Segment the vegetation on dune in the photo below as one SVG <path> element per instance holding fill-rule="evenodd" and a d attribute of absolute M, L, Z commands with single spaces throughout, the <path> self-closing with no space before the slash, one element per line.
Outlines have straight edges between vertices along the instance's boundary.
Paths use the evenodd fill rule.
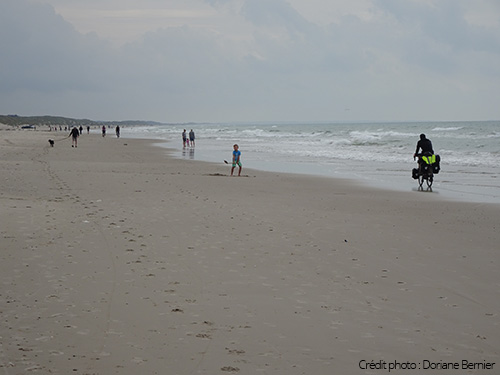
<path fill-rule="evenodd" d="M 133 120 L 125 121 L 96 121 L 88 119 L 78 119 L 55 116 L 29 116 L 7 115 L 0 115 L 0 124 L 3 124 L 13 126 L 24 126 L 28 125 L 37 126 L 77 126 L 77 127 L 81 126 L 108 125 L 121 125 L 125 126 L 130 125 L 143 125 L 160 124 L 156 122 L 146 121 L 137 121 Z"/>

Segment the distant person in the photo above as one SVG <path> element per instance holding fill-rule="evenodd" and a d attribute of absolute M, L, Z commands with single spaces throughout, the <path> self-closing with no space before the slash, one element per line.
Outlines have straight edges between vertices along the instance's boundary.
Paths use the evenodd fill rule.
<path fill-rule="evenodd" d="M 232 167 L 231 170 L 231 176 L 233 176 L 233 173 L 236 166 L 237 164 L 239 167 L 238 176 L 242 175 L 241 174 L 242 167 L 241 160 L 241 153 L 239 150 L 239 146 L 236 144 L 234 144 L 233 149 Z"/>
<path fill-rule="evenodd" d="M 186 129 L 184 129 L 182 133 L 183 147 L 186 147 L 187 137 L 186 133 Z"/>
<path fill-rule="evenodd" d="M 70 131 L 70 135 L 72 138 L 72 147 L 77 147 L 77 141 L 80 134 L 78 129 L 76 127 L 72 127 L 74 128 Z"/>
<path fill-rule="evenodd" d="M 420 134 L 420 139 L 417 143 L 416 148 L 416 150 L 413 156 L 414 160 L 417 156 L 419 157 L 424 154 L 427 153 L 434 154 L 432 143 L 429 139 L 426 138 L 425 134 Z"/>
<path fill-rule="evenodd" d="M 81 136 L 83 132 L 83 128 L 80 124 L 79 131 L 79 132 Z"/>
<path fill-rule="evenodd" d="M 432 164 L 433 162 L 429 163 L 428 161 L 423 162 L 422 156 L 430 156 L 434 154 L 432 143 L 429 139 L 426 138 L 425 134 L 420 134 L 420 139 L 417 143 L 415 152 L 413 156 L 414 160 L 418 156 L 418 170 L 422 172 L 423 164 Z M 437 164 L 437 169 L 436 173 L 440 172 L 439 171 L 439 158 Z"/>
<path fill-rule="evenodd" d="M 115 129 L 116 135 L 118 139 L 120 136 L 120 127 L 117 125 Z"/>
<path fill-rule="evenodd" d="M 105 137 L 106 133 L 106 127 L 104 124 L 102 127 L 102 137 Z"/>
<path fill-rule="evenodd" d="M 192 128 L 189 133 L 189 139 L 191 143 L 191 146 L 194 147 L 195 145 L 195 134 Z"/>
<path fill-rule="evenodd" d="M 90 126 L 87 125 L 87 134 L 91 133 L 90 132 Z"/>

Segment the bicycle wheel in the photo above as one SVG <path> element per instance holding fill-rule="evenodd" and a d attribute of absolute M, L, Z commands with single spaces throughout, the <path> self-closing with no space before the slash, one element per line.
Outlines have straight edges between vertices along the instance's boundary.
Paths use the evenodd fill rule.
<path fill-rule="evenodd" d="M 421 188 L 423 188 L 424 179 L 424 175 L 421 173 L 419 173 L 418 178 L 419 188 L 423 189 Z"/>
<path fill-rule="evenodd" d="M 427 179 L 427 184 L 428 188 L 431 188 L 433 183 L 433 175 L 432 171 L 428 173 L 427 177 L 426 181 Z"/>

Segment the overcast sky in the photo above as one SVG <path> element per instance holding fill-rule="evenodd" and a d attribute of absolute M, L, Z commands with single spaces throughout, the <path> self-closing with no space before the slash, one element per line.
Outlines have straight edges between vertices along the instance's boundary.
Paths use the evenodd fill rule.
<path fill-rule="evenodd" d="M 351 121 L 500 120 L 500 0 L 130 0 L 0 0 L 0 114 L 38 115 L 47 114 L 98 120 L 116 120 L 135 119 L 166 122 L 295 121 Z"/>

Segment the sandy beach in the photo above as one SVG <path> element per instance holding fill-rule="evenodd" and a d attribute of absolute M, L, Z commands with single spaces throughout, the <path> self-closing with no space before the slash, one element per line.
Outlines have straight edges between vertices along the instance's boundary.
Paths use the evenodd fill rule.
<path fill-rule="evenodd" d="M 148 140 L 82 134 L 77 148 L 72 148 L 70 139 L 59 140 L 52 149 L 46 140 L 66 137 L 64 132 L 0 130 L 0 282 L 0 374 L 232 374 L 341 375 L 380 374 L 405 374 L 500 374 L 500 205 L 445 201 L 437 195 L 415 192 L 392 192 L 364 187 L 350 181 L 243 169 L 244 177 L 229 177 L 230 166 L 175 159 Z M 445 364 L 459 366 L 439 370 Z"/>

